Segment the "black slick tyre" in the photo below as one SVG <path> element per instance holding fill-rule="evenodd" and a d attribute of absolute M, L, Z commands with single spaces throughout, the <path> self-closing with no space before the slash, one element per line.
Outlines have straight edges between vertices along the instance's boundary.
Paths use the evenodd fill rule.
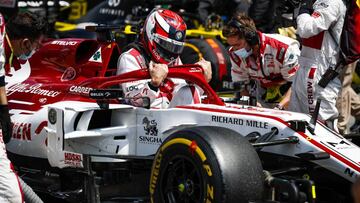
<path fill-rule="evenodd" d="M 157 152 L 152 168 L 150 183 L 150 194 L 151 202 L 156 203 L 214 203 L 246 203 L 261 200 L 263 189 L 263 178 L 262 167 L 258 155 L 245 138 L 237 133 L 230 130 L 216 127 L 195 127 L 177 132 L 167 138 L 162 144 Z"/>

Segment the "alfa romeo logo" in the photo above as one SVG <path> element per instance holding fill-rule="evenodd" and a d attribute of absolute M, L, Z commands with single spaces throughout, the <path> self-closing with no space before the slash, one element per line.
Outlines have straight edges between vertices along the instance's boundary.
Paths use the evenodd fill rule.
<path fill-rule="evenodd" d="M 175 36 L 176 40 L 181 40 L 183 36 L 182 32 L 178 31 L 180 32 L 176 32 Z"/>

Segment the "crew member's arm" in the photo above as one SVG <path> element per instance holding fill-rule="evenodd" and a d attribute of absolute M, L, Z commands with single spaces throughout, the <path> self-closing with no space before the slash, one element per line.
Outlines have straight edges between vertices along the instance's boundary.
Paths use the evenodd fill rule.
<path fill-rule="evenodd" d="M 6 94 L 5 83 L 5 76 L 3 75 L 1 76 L 0 77 L 0 120 L 2 132 L 2 135 L 4 143 L 8 143 L 10 141 L 12 132 L 12 126 L 9 111 Z M 1 62 L 0 64 L 1 66 Z"/>
<path fill-rule="evenodd" d="M 340 1 L 336 0 L 317 0 L 312 6 L 312 0 L 303 0 L 302 5 L 299 12 L 299 16 L 297 18 L 297 34 L 302 38 L 308 38 L 316 35 L 325 30 L 328 30 L 332 23 L 339 17 L 340 13 L 340 7 L 341 9 Z"/>
<path fill-rule="evenodd" d="M 288 82 L 292 82 L 295 75 L 298 69 L 299 69 L 299 65 L 298 58 L 300 54 L 299 43 L 295 41 L 291 44 L 290 44 L 285 54 L 284 59 L 283 65 L 281 69 L 281 73 L 283 78 Z M 290 100 L 291 94 L 291 86 L 277 106 L 280 110 L 288 106 Z"/>

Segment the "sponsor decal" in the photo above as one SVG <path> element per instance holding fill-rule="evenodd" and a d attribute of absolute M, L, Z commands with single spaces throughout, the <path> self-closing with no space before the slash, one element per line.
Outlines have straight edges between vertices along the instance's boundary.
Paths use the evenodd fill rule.
<path fill-rule="evenodd" d="M 71 86 L 69 90 L 71 93 L 78 93 L 85 94 L 89 94 L 90 90 L 94 89 L 89 87 L 75 86 Z"/>
<path fill-rule="evenodd" d="M 290 54 L 289 59 L 290 60 L 292 60 L 294 58 L 294 54 Z"/>
<path fill-rule="evenodd" d="M 286 49 L 282 48 L 281 49 L 277 58 L 280 62 L 284 56 L 285 50 Z"/>
<path fill-rule="evenodd" d="M 321 16 L 321 14 L 315 11 L 316 12 L 313 12 L 311 16 L 315 18 L 317 18 Z"/>
<path fill-rule="evenodd" d="M 47 98 L 40 98 L 39 101 L 39 103 L 43 104 L 47 103 Z"/>
<path fill-rule="evenodd" d="M 16 2 L 16 0 L 0 0 L 0 7 L 15 8 Z"/>
<path fill-rule="evenodd" d="M 225 81 L 224 79 L 222 83 L 222 88 L 227 89 L 234 89 L 234 83 L 230 81 Z"/>
<path fill-rule="evenodd" d="M 35 84 L 31 85 L 26 83 L 18 83 L 8 88 L 6 92 L 7 92 L 7 96 L 11 95 L 17 92 L 22 93 L 27 93 L 36 95 L 40 95 L 50 97 L 54 97 L 58 96 L 61 92 L 60 91 L 56 91 L 44 89 L 40 88 L 42 87 L 42 84 Z"/>
<path fill-rule="evenodd" d="M 322 2 L 318 4 L 318 7 L 327 8 L 330 6 L 324 2 Z"/>
<path fill-rule="evenodd" d="M 76 1 L 72 1 L 70 5 L 71 9 L 71 11 L 68 18 L 71 21 L 75 20 L 85 15 L 86 15 L 86 13 L 88 5 L 86 1 L 80 0 L 74 0 Z"/>
<path fill-rule="evenodd" d="M 271 54 L 268 53 L 264 55 L 264 62 L 266 67 L 275 67 L 274 56 Z"/>
<path fill-rule="evenodd" d="M 152 49 L 152 52 L 156 59 L 159 60 L 160 60 L 160 57 L 158 53 L 155 49 Z"/>
<path fill-rule="evenodd" d="M 143 136 L 139 136 L 139 141 L 140 143 L 151 144 L 159 144 L 159 146 L 162 142 L 162 139 L 156 136 L 158 136 L 157 122 L 154 120 L 150 120 L 146 117 L 144 117 L 143 120 L 142 124 L 144 125 L 143 130 L 144 128 L 145 135 Z"/>
<path fill-rule="evenodd" d="M 338 142 L 331 142 L 327 141 L 326 143 L 322 142 L 321 143 L 331 148 L 338 149 L 336 150 L 347 149 L 353 148 L 355 147 L 350 144 L 345 140 L 342 140 Z"/>
<path fill-rule="evenodd" d="M 137 61 L 140 65 L 142 69 L 146 69 L 147 67 L 145 63 L 145 61 L 141 55 L 137 55 L 136 58 Z"/>
<path fill-rule="evenodd" d="M 51 44 L 65 46 L 73 46 L 77 44 L 77 42 L 75 41 L 65 41 L 55 40 L 51 42 Z"/>
<path fill-rule="evenodd" d="M 314 94 L 314 90 L 313 86 L 314 84 L 314 80 L 313 80 L 316 69 L 317 68 L 311 67 L 310 71 L 309 72 L 307 83 L 307 92 L 309 108 L 309 113 L 312 114 L 314 112 L 315 108 Z"/>
<path fill-rule="evenodd" d="M 154 194 L 157 183 L 158 176 L 160 172 L 160 168 L 162 159 L 162 152 L 160 152 L 155 158 L 154 164 L 151 171 L 150 189 L 150 194 Z"/>
<path fill-rule="evenodd" d="M 21 140 L 27 140 L 31 141 L 31 123 L 14 123 L 13 128 L 12 134 L 12 138 L 13 138 Z"/>
<path fill-rule="evenodd" d="M 214 122 L 220 123 L 224 123 L 236 125 L 246 126 L 255 128 L 268 129 L 269 127 L 269 126 L 268 122 L 264 122 L 251 120 L 245 120 L 238 118 L 233 118 L 229 117 L 219 116 L 212 115 L 211 117 L 211 121 Z"/>
<path fill-rule="evenodd" d="M 61 78 L 61 80 L 62 82 L 67 81 L 73 80 L 76 76 L 76 70 L 72 67 L 68 67 L 64 72 Z"/>
<path fill-rule="evenodd" d="M 101 46 L 93 55 L 89 60 L 91 62 L 95 62 L 102 63 L 101 48 Z"/>
<path fill-rule="evenodd" d="M 349 175 L 347 176 L 356 178 L 359 176 L 354 172 L 355 171 L 349 168 L 346 168 L 344 172 L 344 174 Z"/>
<path fill-rule="evenodd" d="M 182 32 L 178 31 L 177 33 L 176 31 L 175 38 L 175 39 L 179 41 L 180 40 L 184 37 L 183 36 Z"/>
<path fill-rule="evenodd" d="M 82 156 L 83 155 L 74 153 L 66 152 L 64 154 L 64 164 L 65 164 L 75 167 L 82 167 Z"/>
<path fill-rule="evenodd" d="M 341 141 L 337 143 L 335 142 L 326 142 L 329 144 L 334 147 L 338 147 L 340 145 L 345 145 L 350 146 L 350 144 L 343 140 L 341 140 Z"/>
<path fill-rule="evenodd" d="M 139 90 L 138 85 L 132 85 L 134 86 L 130 86 L 126 88 L 126 92 L 134 91 L 135 90 Z"/>
<path fill-rule="evenodd" d="M 121 0 L 108 0 L 108 5 L 111 7 L 116 7 L 120 4 Z"/>
<path fill-rule="evenodd" d="M 113 9 L 107 8 L 101 8 L 99 11 L 100 14 L 108 15 L 119 16 L 124 16 L 125 12 L 124 10 Z"/>

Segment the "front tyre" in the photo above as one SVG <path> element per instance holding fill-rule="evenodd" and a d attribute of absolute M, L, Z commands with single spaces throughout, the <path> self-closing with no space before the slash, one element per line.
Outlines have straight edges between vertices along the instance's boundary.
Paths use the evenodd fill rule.
<path fill-rule="evenodd" d="M 152 168 L 150 184 L 150 190 L 151 202 L 156 203 L 209 203 L 213 202 L 230 203 L 235 202 L 239 203 L 260 200 L 263 192 L 263 180 L 261 164 L 256 152 L 244 137 L 230 130 L 216 127 L 197 127 L 177 132 L 167 138 L 160 147 L 156 155 Z"/>

